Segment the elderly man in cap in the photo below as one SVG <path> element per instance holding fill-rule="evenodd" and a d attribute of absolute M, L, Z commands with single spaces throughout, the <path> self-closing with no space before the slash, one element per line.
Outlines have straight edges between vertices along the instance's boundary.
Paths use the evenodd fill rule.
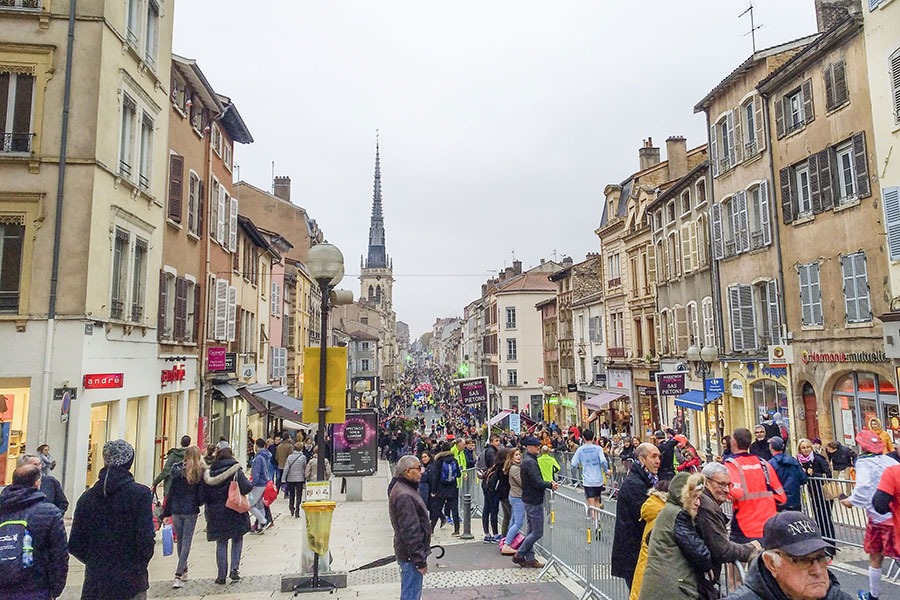
<path fill-rule="evenodd" d="M 852 600 L 851 596 L 841 590 L 836 577 L 829 571 L 828 566 L 837 549 L 823 539 L 816 522 L 801 512 L 786 511 L 776 514 L 767 521 L 764 528 L 763 545 L 764 551 L 751 565 L 744 579 L 744 585 L 728 596 L 726 600 Z"/>
<path fill-rule="evenodd" d="M 525 567 L 540 568 L 545 566 L 536 559 L 533 550 L 534 544 L 543 536 L 544 520 L 543 509 L 544 489 L 558 490 L 558 483 L 544 481 L 536 458 L 540 451 L 541 443 L 536 437 L 528 436 L 522 441 L 527 451 L 522 457 L 521 467 L 522 499 L 524 505 L 529 528 L 529 532 L 515 554 L 511 557 L 513 562 Z"/>
<path fill-rule="evenodd" d="M 427 557 L 430 552 L 431 527 L 428 510 L 417 489 L 422 477 L 422 467 L 418 458 L 412 455 L 406 455 L 399 459 L 394 472 L 397 481 L 390 492 L 389 509 L 391 523 L 394 530 L 394 549 L 401 573 L 401 600 L 418 600 L 422 596 L 423 577 L 427 570 Z"/>
<path fill-rule="evenodd" d="M 153 555 L 155 539 L 152 511 L 152 491 L 146 486 L 136 483 L 130 471 L 134 458 L 134 449 L 127 441 L 119 439 L 108 442 L 104 445 L 102 454 L 105 466 L 99 473 L 97 482 L 80 497 L 76 505 L 68 546 L 71 554 L 86 565 L 81 600 L 145 600 L 148 587 L 148 564 Z"/>

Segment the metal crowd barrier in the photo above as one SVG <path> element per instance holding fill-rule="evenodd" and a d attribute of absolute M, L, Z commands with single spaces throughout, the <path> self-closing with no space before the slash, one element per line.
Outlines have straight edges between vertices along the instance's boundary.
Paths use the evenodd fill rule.
<path fill-rule="evenodd" d="M 856 483 L 850 480 L 810 477 L 802 490 L 804 512 L 816 521 L 824 537 L 837 543 L 862 548 L 868 516 L 863 509 L 853 506 L 848 508 L 842 505 L 839 498 L 850 496 Z"/>

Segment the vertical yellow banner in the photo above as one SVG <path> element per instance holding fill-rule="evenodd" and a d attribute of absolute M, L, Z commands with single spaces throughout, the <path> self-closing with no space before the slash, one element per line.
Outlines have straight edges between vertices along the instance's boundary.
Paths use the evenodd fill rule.
<path fill-rule="evenodd" d="M 326 399 L 326 406 L 331 408 L 326 414 L 326 423 L 343 423 L 345 419 L 347 378 L 347 347 L 342 347 L 327 348 Z M 306 348 L 304 355 L 303 398 L 303 412 L 302 416 L 305 423 L 318 423 L 320 352 L 320 348 Z"/>

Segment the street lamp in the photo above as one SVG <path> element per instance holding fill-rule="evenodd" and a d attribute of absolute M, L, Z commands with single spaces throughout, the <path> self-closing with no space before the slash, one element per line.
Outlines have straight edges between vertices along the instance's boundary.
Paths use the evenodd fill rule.
<path fill-rule="evenodd" d="M 354 387 L 355 391 L 359 394 L 359 408 L 362 408 L 362 399 L 365 395 L 365 393 L 368 389 L 368 385 L 366 381 L 362 380 L 358 380 Z"/>
<path fill-rule="evenodd" d="M 551 410 L 549 402 L 550 398 L 555 390 L 552 386 L 548 385 L 544 385 L 542 390 L 546 398 L 544 404 L 546 408 L 544 416 L 544 420 L 548 422 L 552 421 L 551 416 Z"/>
<path fill-rule="evenodd" d="M 715 346 L 698 346 L 694 344 L 687 349 L 686 357 L 688 361 L 695 363 L 695 368 L 702 381 L 703 391 L 704 425 L 706 432 L 706 461 L 711 462 L 713 458 L 712 455 L 709 425 L 707 399 L 707 376 L 711 370 L 711 364 L 718 359 L 718 352 Z"/>
<path fill-rule="evenodd" d="M 317 480 L 322 482 L 325 478 L 325 465 L 326 443 L 325 436 L 327 407 L 326 402 L 327 360 L 327 332 L 329 301 L 329 289 L 340 283 L 344 274 L 343 256 L 339 249 L 333 245 L 326 243 L 316 245 L 309 249 L 306 259 L 306 266 L 311 276 L 319 285 L 321 293 L 321 319 L 319 384 L 318 421 L 319 435 L 317 469 Z"/>

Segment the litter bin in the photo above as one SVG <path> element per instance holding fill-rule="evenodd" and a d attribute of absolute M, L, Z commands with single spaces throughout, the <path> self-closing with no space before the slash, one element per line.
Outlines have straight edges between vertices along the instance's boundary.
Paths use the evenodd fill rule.
<path fill-rule="evenodd" d="M 315 501 L 301 504 L 306 516 L 306 535 L 308 547 L 319 556 L 325 556 L 328 552 L 333 513 L 337 503 L 333 501 Z"/>

